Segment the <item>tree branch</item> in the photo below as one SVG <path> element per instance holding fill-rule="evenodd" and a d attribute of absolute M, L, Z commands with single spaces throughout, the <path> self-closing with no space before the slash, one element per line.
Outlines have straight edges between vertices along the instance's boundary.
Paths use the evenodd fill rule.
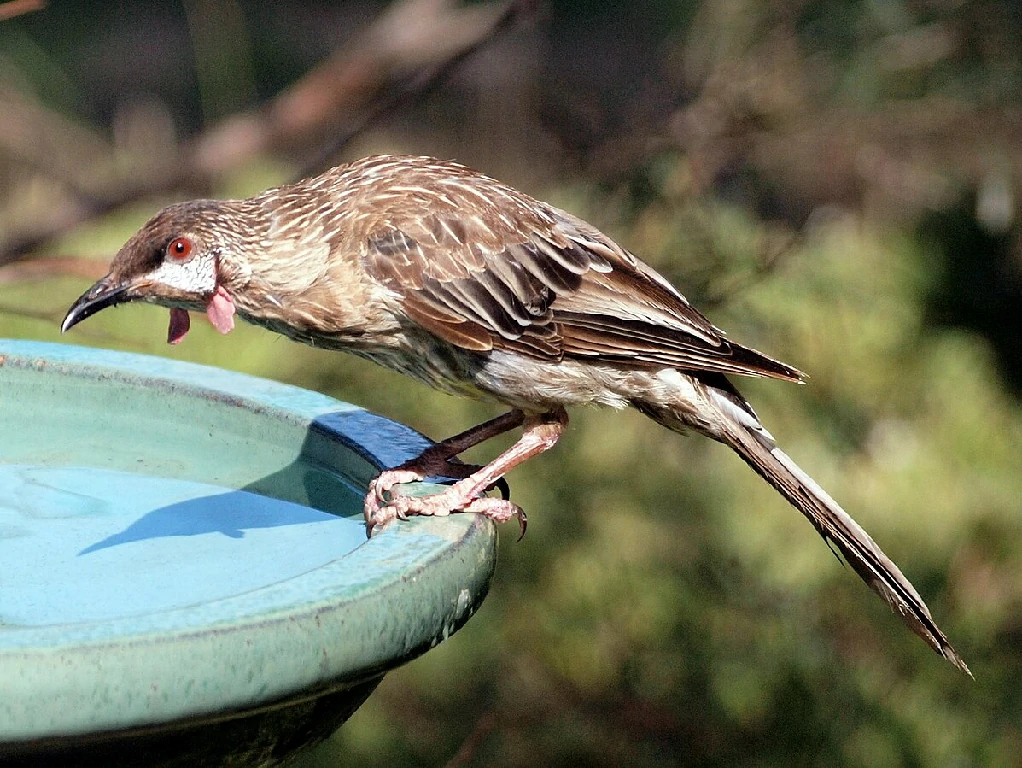
<path fill-rule="evenodd" d="M 262 108 L 227 118 L 190 143 L 173 160 L 143 173 L 115 173 L 114 149 L 104 147 L 105 158 L 90 163 L 90 179 L 115 176 L 113 182 L 83 185 L 78 176 L 61 173 L 68 195 L 64 203 L 34 217 L 34 224 L 0 239 L 0 265 L 27 258 L 30 253 L 79 225 L 147 197 L 180 189 L 205 190 L 227 172 L 264 153 L 290 153 L 312 158 L 301 165 L 303 172 L 316 169 L 376 121 L 428 93 L 461 61 L 500 35 L 534 6 L 529 0 L 463 6 L 453 0 L 403 0 L 387 8 L 352 48 L 338 51 Z M 31 126 L 42 126 L 45 111 L 40 106 Z M 23 157 L 35 166 L 45 165 L 43 158 Z"/>

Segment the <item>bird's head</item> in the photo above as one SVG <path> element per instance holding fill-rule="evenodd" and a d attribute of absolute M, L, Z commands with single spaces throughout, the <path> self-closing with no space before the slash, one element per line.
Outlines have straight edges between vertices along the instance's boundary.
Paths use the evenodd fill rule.
<path fill-rule="evenodd" d="M 234 305 L 229 288 L 230 269 L 226 266 L 233 252 L 238 251 L 236 240 L 240 237 L 229 202 L 201 200 L 169 206 L 150 219 L 120 250 L 112 262 L 108 273 L 74 302 L 60 328 L 65 331 L 105 308 L 133 301 L 144 301 L 170 308 L 171 314 L 168 342 L 176 343 L 182 339 L 189 329 L 188 311 L 205 311 L 213 325 L 224 334 L 233 328 Z"/>

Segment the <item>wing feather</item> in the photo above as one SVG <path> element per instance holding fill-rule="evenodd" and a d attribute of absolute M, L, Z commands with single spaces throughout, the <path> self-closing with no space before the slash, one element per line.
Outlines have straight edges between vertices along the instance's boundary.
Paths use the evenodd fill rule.
<path fill-rule="evenodd" d="M 479 175 L 472 176 L 470 193 L 447 178 L 457 167 L 437 183 L 444 189 L 433 203 L 389 211 L 364 239 L 362 260 L 365 270 L 396 294 L 408 317 L 452 344 L 480 353 L 503 348 L 550 360 L 577 357 L 639 367 L 660 367 L 801 380 L 800 371 L 729 340 L 660 275 L 587 223 Z"/>

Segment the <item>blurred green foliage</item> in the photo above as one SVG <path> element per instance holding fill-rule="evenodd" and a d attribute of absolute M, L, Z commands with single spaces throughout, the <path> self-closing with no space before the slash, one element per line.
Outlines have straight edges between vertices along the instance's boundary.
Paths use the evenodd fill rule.
<path fill-rule="evenodd" d="M 681 439 L 632 412 L 578 411 L 557 449 L 512 473 L 513 497 L 529 512 L 529 534 L 519 543 L 515 525 L 502 530 L 499 568 L 483 609 L 455 637 L 389 676 L 345 728 L 298 763 L 307 768 L 343 765 L 620 765 L 1012 766 L 1022 762 L 1022 410 L 1003 374 L 993 340 L 973 329 L 930 322 L 933 296 L 949 289 L 940 245 L 897 218 L 854 213 L 843 207 L 819 211 L 799 230 L 767 220 L 746 200 L 695 194 L 696 168 L 684 152 L 655 151 L 626 172 L 593 179 L 582 170 L 539 181 L 527 190 L 579 214 L 661 269 L 734 338 L 795 365 L 811 376 L 806 387 L 763 381 L 737 381 L 782 446 L 856 517 L 912 580 L 977 677 L 974 683 L 932 654 L 835 558 L 809 525 L 728 451 L 701 438 Z M 183 345 L 165 346 L 166 311 L 140 305 L 101 314 L 60 340 L 53 321 L 84 287 L 83 280 L 49 279 L 3 286 L 0 335 L 127 349 L 227 367 L 319 390 L 394 418 L 439 439 L 495 414 L 495 406 L 449 398 L 351 357 L 300 346 L 247 326 L 223 338 L 199 321 Z M 792 21 L 802 41 L 825 53 L 833 99 L 870 101 L 934 88 L 956 90 L 980 78 L 989 93 L 1014 93 L 1014 62 L 991 84 L 977 70 L 985 39 L 977 33 L 961 58 L 910 75 L 877 69 L 875 35 L 910 32 L 974 6 L 1012 14 L 1008 5 L 991 3 L 854 3 L 806 3 Z M 152 201 L 74 231 L 47 250 L 106 259 L 162 201 Z M 757 34 L 749 3 L 654 3 L 667 30 L 729 20 L 733 40 Z M 247 194 L 284 179 L 280 167 L 269 162 L 226 184 L 220 194 Z M 584 27 L 586 4 L 563 3 L 554 21 Z M 474 456 L 491 457 L 500 446 L 487 445 Z M 598 16 L 613 16 L 617 6 L 606 2 Z"/>

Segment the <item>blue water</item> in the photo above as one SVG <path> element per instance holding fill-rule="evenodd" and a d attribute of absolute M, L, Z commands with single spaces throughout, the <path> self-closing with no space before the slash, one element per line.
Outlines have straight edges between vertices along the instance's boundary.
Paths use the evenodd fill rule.
<path fill-rule="evenodd" d="M 218 486 L 88 467 L 50 467 L 0 463 L 0 632 L 6 626 L 36 627 L 116 619 L 175 609 L 231 597 L 289 580 L 339 558 L 367 540 L 360 520 L 340 517 L 304 506 Z"/>

